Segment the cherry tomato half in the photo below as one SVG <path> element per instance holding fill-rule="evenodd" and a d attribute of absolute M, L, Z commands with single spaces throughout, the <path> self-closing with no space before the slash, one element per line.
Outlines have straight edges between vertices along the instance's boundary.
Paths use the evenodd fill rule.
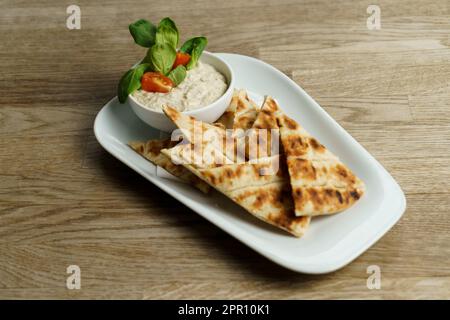
<path fill-rule="evenodd" d="M 176 68 L 179 64 L 180 65 L 186 66 L 190 60 L 190 55 L 186 53 L 178 52 L 177 52 L 175 61 L 172 67 L 172 69 Z"/>
<path fill-rule="evenodd" d="M 172 81 L 167 77 L 160 73 L 156 72 L 145 72 L 141 79 L 141 85 L 142 89 L 148 92 L 155 92 L 166 93 L 170 91 L 173 87 L 174 86 Z"/>

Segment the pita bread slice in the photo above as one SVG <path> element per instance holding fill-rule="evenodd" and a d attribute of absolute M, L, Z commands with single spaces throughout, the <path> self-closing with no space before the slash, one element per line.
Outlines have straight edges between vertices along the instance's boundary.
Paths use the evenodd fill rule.
<path fill-rule="evenodd" d="M 161 149 L 166 148 L 170 148 L 179 143 L 175 141 L 170 141 L 170 139 L 154 139 L 146 142 L 136 141 L 129 142 L 129 146 L 141 155 L 156 165 L 160 166 L 170 173 L 184 181 L 190 183 L 195 186 L 203 192 L 208 193 L 211 187 L 181 165 L 177 165 L 171 162 L 170 158 L 161 153 Z M 223 123 L 213 123 L 214 126 L 222 130 L 226 129 Z M 236 99 L 237 97 L 237 91 L 236 93 Z"/>
<path fill-rule="evenodd" d="M 201 144 L 212 143 L 217 147 L 224 141 L 226 133 L 224 129 L 218 126 L 204 122 L 198 120 L 191 116 L 184 114 L 169 106 L 164 106 L 163 109 L 164 112 L 169 118 L 181 131 L 188 141 L 195 144 L 197 143 Z"/>
<path fill-rule="evenodd" d="M 281 162 L 275 157 L 268 157 L 270 158 L 261 159 L 256 163 L 249 162 L 238 164 L 228 164 L 206 168 L 205 166 L 201 167 L 186 162 L 182 164 L 193 173 L 219 191 L 241 206 L 253 215 L 262 220 L 275 226 L 285 230 L 298 237 L 302 236 L 309 224 L 310 217 L 296 217 L 294 212 L 292 199 L 286 169 L 280 169 L 275 175 L 260 175 L 263 169 L 271 168 Z M 185 147 L 179 145 L 169 149 L 162 150 L 163 153 L 170 156 L 184 153 L 180 150 Z M 172 158 L 173 162 L 179 160 Z"/>
<path fill-rule="evenodd" d="M 256 217 L 268 223 L 284 230 L 297 237 L 302 237 L 306 231 L 309 225 L 311 217 L 304 216 L 300 217 L 296 216 L 294 210 L 290 193 L 290 185 L 284 181 L 279 181 L 259 187 L 255 187 L 251 186 L 244 188 L 228 192 L 227 196 L 231 198 L 235 202 L 240 205 Z"/>
<path fill-rule="evenodd" d="M 220 190 L 232 190 L 244 188 L 250 185 L 254 187 L 261 186 L 277 182 L 288 181 L 288 174 L 284 164 L 281 168 L 279 156 L 275 156 L 258 159 L 255 161 L 243 163 L 235 167 L 229 166 L 219 166 L 200 169 L 204 177 L 203 179 L 211 185 Z"/>
<path fill-rule="evenodd" d="M 174 164 L 181 165 L 188 164 L 197 169 L 204 169 L 216 167 L 221 166 L 225 164 L 232 164 L 233 162 L 224 155 L 221 151 L 216 149 L 210 145 L 208 145 L 204 148 L 198 148 L 194 145 L 190 143 L 180 143 L 174 147 L 166 149 L 161 150 L 162 153 L 169 158 Z"/>
<path fill-rule="evenodd" d="M 198 149 L 213 148 L 225 154 L 229 159 L 235 162 L 242 162 L 245 160 L 245 156 L 244 152 L 239 152 L 238 141 L 233 135 L 233 131 L 225 130 L 220 126 L 211 124 L 197 120 L 190 116 L 184 114 L 169 106 L 165 106 L 163 110 L 165 113 L 174 123 L 180 130 L 184 137 Z M 196 154 L 201 154 L 201 152 L 197 152 Z"/>
<path fill-rule="evenodd" d="M 227 129 L 232 129 L 236 110 L 237 102 L 237 101 L 239 97 L 239 91 L 235 89 L 233 93 L 233 95 L 229 105 L 225 111 L 219 118 L 216 122 L 222 125 Z"/>
<path fill-rule="evenodd" d="M 174 146 L 179 142 L 168 139 L 165 139 L 163 140 L 150 140 L 146 142 L 134 141 L 129 143 L 129 146 L 138 153 L 150 161 L 154 164 L 163 168 L 171 174 L 192 185 L 207 194 L 210 190 L 210 186 L 181 165 L 177 165 L 172 162 L 169 157 L 161 153 L 161 150 L 165 148 L 170 148 Z"/>
<path fill-rule="evenodd" d="M 364 194 L 364 183 L 344 164 L 332 153 L 295 121 L 287 116 L 279 110 L 276 110 L 280 131 L 280 136 L 287 162 L 296 214 L 298 216 L 312 216 L 333 214 L 346 209 L 353 205 Z"/>
<path fill-rule="evenodd" d="M 286 161 L 280 161 L 278 156 L 265 159 L 258 159 L 252 162 L 228 164 L 229 159 L 223 154 L 225 160 L 223 165 L 214 165 L 202 163 L 196 163 L 192 161 L 192 153 L 187 151 L 194 150 L 194 156 L 197 152 L 195 146 L 185 144 L 161 151 L 176 163 L 180 163 L 199 177 L 243 207 L 252 214 L 265 221 L 288 231 L 297 236 L 301 236 L 309 224 L 310 217 L 296 217 L 293 207 L 287 170 L 280 170 L 277 174 L 267 175 L 261 174 L 262 170 L 277 172 L 272 169 Z M 193 139 L 192 120 L 183 115 L 176 114 L 178 111 L 168 109 L 169 116 L 182 131 L 187 133 L 189 138 Z M 206 147 L 197 151 L 203 158 L 207 158 Z M 206 145 L 211 148 L 211 143 Z"/>
<path fill-rule="evenodd" d="M 280 153 L 279 146 L 279 135 L 277 119 L 277 115 L 278 109 L 275 101 L 270 97 L 266 95 L 264 102 L 248 135 L 247 146 L 248 144 L 247 153 L 247 159 L 253 159 L 275 155 Z"/>
<path fill-rule="evenodd" d="M 240 90 L 238 94 L 235 116 L 233 123 L 233 129 L 241 129 L 246 130 L 252 127 L 253 123 L 256 119 L 258 112 L 257 108 L 255 108 L 255 103 L 249 99 L 247 92 L 244 90 Z"/>
<path fill-rule="evenodd" d="M 232 98 L 230 104 L 227 109 L 224 113 L 216 122 L 224 125 L 226 129 L 249 129 L 256 118 L 258 108 L 255 102 L 250 99 L 246 91 L 241 89 L 242 90 L 235 90 Z"/>

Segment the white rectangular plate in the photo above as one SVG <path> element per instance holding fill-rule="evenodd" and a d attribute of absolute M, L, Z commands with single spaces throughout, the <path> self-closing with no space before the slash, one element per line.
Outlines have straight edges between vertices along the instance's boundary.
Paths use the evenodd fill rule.
<path fill-rule="evenodd" d="M 130 140 L 143 140 L 160 137 L 160 132 L 148 126 L 139 120 L 128 105 L 120 105 L 116 98 L 107 103 L 97 115 L 94 126 L 94 130 L 97 140 L 107 151 L 160 188 L 208 220 L 269 259 L 285 267 L 298 272 L 317 274 L 331 272 L 344 266 L 360 255 L 385 234 L 398 220 L 404 212 L 406 205 L 405 197 L 399 186 L 387 171 L 307 94 L 294 82 L 275 68 L 257 59 L 236 54 L 216 54 L 228 62 L 234 70 L 236 87 L 245 89 L 262 95 L 267 94 L 276 98 L 283 110 L 302 125 L 341 159 L 365 182 L 367 190 L 365 195 L 352 207 L 344 212 L 331 216 L 314 218 L 304 237 L 299 239 L 262 222 L 217 192 L 207 196 L 188 185 L 159 174 L 154 165 L 144 159 L 126 145 Z"/>

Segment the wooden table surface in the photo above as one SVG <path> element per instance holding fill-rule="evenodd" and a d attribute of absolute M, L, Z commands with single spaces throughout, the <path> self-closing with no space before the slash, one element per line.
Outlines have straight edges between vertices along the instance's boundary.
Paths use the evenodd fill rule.
<path fill-rule="evenodd" d="M 450 29 L 450 4 L 448 0 L 376 1 L 381 9 L 381 30 L 368 30 L 366 9 L 373 1 L 256 1 L 191 1 L 160 1 L 112 0 L 107 2 L 80 0 L 75 3 L 81 7 L 81 30 L 66 29 L 67 6 L 73 1 L 42 0 L 37 3 L 20 0 L 3 0 L 0 15 L 0 135 L 0 298 L 356 298 L 450 298 Z M 92 128 L 95 115 L 106 102 L 115 95 L 118 79 L 145 51 L 134 44 L 126 26 L 141 17 L 155 21 L 169 15 L 177 22 L 183 36 L 203 34 L 209 38 L 208 51 L 231 52 L 254 56 L 279 68 L 299 84 L 388 169 L 406 193 L 408 208 L 400 222 L 376 244 L 348 266 L 331 274 L 316 276 L 297 274 L 268 261 L 182 205 L 105 152 L 95 140 Z M 77 264 L 81 269 L 81 290 L 66 289 L 66 267 Z M 368 290 L 366 267 L 376 264 L 381 268 L 381 290 Z"/>

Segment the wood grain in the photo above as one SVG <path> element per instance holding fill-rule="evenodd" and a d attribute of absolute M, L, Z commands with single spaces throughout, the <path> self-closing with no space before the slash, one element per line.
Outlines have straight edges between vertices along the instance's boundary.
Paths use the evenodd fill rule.
<path fill-rule="evenodd" d="M 378 1 L 381 11 L 381 30 L 371 31 L 366 29 L 367 1 L 219 1 L 173 1 L 168 5 L 166 1 L 115 0 L 104 3 L 84 0 L 78 1 L 82 14 L 82 30 L 68 30 L 65 26 L 66 8 L 72 1 L 43 0 L 38 7 L 25 0 L 5 0 L 0 15 L 0 107 L 0 298 L 281 298 L 352 298 L 385 299 L 450 298 L 450 91 L 449 4 L 448 0 L 426 1 Z M 301 275 L 281 268 L 255 253 L 174 200 L 103 151 L 95 140 L 92 131 L 94 117 L 103 104 L 115 95 L 116 84 L 121 74 L 143 55 L 144 50 L 134 45 L 127 29 L 128 23 L 142 17 L 142 12 L 149 13 L 145 18 L 156 20 L 170 14 L 177 22 L 183 35 L 204 34 L 209 38 L 209 50 L 215 52 L 235 52 L 260 58 L 291 76 L 392 173 L 407 195 L 408 209 L 398 224 L 375 245 L 347 267 L 328 275 L 316 276 Z M 82 290 L 67 290 L 66 269 L 69 264 L 78 264 L 82 271 Z M 382 290 L 368 290 L 366 268 L 374 263 L 382 269 Z"/>

